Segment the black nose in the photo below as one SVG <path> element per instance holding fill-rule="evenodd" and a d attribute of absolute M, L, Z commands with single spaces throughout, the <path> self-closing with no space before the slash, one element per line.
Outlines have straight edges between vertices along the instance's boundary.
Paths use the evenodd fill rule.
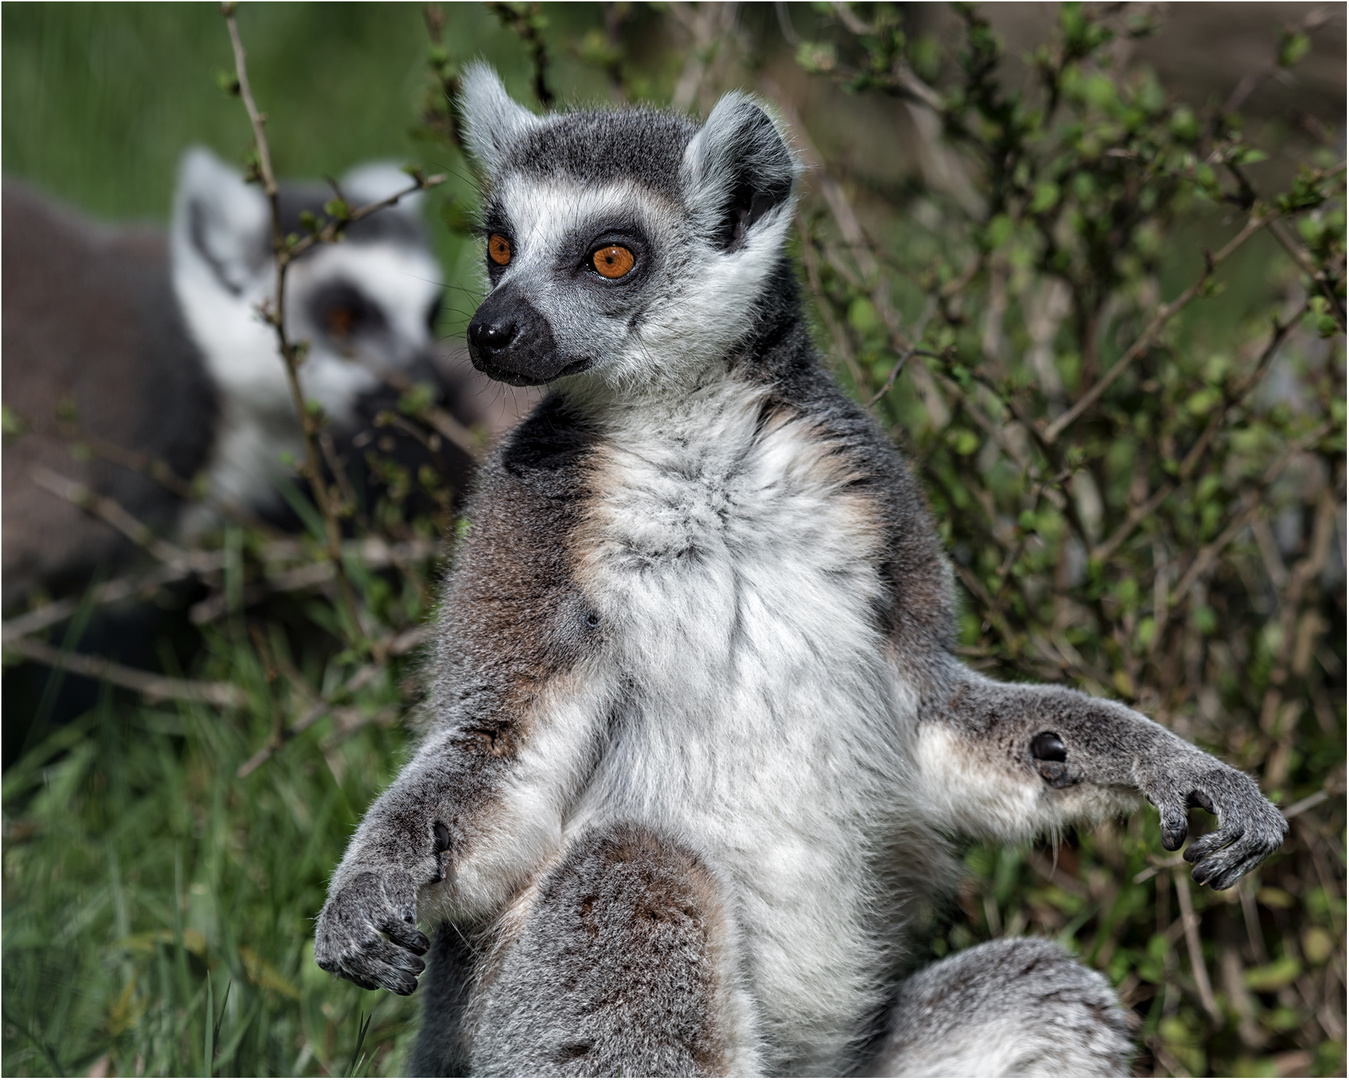
<path fill-rule="evenodd" d="M 505 318 L 496 320 L 475 318 L 468 327 L 467 335 L 470 345 L 476 348 L 485 358 L 489 358 L 495 353 L 507 347 L 517 335 L 517 325 L 513 319 Z"/>

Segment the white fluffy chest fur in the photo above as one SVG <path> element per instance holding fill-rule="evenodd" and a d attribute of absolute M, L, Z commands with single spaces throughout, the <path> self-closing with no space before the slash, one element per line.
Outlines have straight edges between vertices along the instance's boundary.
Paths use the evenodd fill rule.
<path fill-rule="evenodd" d="M 610 748 L 572 825 L 600 812 L 639 820 L 699 849 L 730 883 L 742 942 L 741 972 L 774 1045 L 787 1048 L 794 1068 L 829 1070 L 875 1000 L 899 927 L 882 912 L 894 907 L 895 882 L 877 871 L 877 855 L 919 819 L 908 805 L 915 696 L 898 678 L 872 613 L 884 589 L 876 571 L 884 536 L 867 500 L 847 484 L 853 471 L 808 417 L 780 410 L 761 421 L 762 390 L 726 377 L 677 400 L 611 415 L 595 489 L 598 494 L 582 537 L 581 585 L 607 628 L 608 654 L 620 695 Z"/>

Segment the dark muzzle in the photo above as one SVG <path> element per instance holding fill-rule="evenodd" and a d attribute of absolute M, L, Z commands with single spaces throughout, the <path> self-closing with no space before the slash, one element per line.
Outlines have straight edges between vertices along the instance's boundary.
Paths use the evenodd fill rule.
<path fill-rule="evenodd" d="M 547 319 L 533 307 L 515 285 L 508 284 L 490 294 L 477 311 L 468 327 L 467 336 L 471 360 L 475 367 L 493 379 L 517 386 L 545 384 L 561 375 L 579 372 L 589 365 L 589 359 L 568 358 L 560 354 Z"/>

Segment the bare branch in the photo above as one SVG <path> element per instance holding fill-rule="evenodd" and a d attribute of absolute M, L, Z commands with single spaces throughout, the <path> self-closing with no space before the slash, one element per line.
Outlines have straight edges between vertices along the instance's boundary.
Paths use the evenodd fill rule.
<path fill-rule="evenodd" d="M 124 666 L 100 657 L 64 651 L 48 644 L 24 636 L 4 641 L 4 647 L 28 659 L 86 677 L 103 681 L 139 692 L 151 701 L 170 699 L 196 701 L 222 708 L 240 708 L 247 702 L 242 689 L 232 684 L 176 679 Z"/>

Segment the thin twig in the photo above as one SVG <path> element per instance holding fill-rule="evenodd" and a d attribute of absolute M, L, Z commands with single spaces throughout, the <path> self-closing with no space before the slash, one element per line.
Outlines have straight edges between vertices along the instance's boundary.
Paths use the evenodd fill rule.
<path fill-rule="evenodd" d="M 32 468 L 30 475 L 35 484 L 75 505 L 101 520 L 163 563 L 185 574 L 208 568 L 198 552 L 189 552 L 161 538 L 151 529 L 111 498 L 98 494 L 85 485 L 39 465 Z"/>
<path fill-rule="evenodd" d="M 1195 982 L 1201 1002 L 1211 1018 L 1216 1021 L 1221 1019 L 1204 961 L 1198 930 L 1199 920 L 1194 910 L 1189 888 L 1189 879 L 1186 871 L 1178 867 L 1172 872 L 1181 911 L 1187 948 L 1190 954 Z"/>
<path fill-rule="evenodd" d="M 1163 485 L 1142 503 L 1131 510 L 1126 519 L 1110 537 L 1092 550 L 1090 559 L 1104 563 L 1133 532 L 1137 525 L 1157 510 L 1174 491 L 1191 478 L 1234 406 L 1242 402 L 1250 391 L 1258 384 L 1290 329 L 1296 322 L 1299 312 L 1285 321 L 1276 321 L 1274 330 L 1254 369 L 1230 390 L 1221 406 L 1215 409 L 1209 422 L 1178 468 L 1175 479 Z M 1286 461 L 1290 455 L 1286 452 L 1279 461 Z"/>
<path fill-rule="evenodd" d="M 316 245 L 337 242 L 351 225 L 381 210 L 392 207 L 405 198 L 444 183 L 446 179 L 445 173 L 422 177 L 419 173 L 409 186 L 383 199 L 347 211 L 339 217 L 329 219 L 322 227 L 290 244 L 286 249 L 288 259 L 292 261 Z"/>
<path fill-rule="evenodd" d="M 248 77 L 245 53 L 234 16 L 234 3 L 228 1 L 221 6 L 233 48 L 239 92 L 250 120 L 258 153 L 260 179 L 271 209 L 272 243 L 276 269 L 276 283 L 273 305 L 264 304 L 261 314 L 274 327 L 295 411 L 300 421 L 306 450 L 305 470 L 324 523 L 328 558 L 337 577 L 339 598 L 349 624 L 349 632 L 361 636 L 363 629 L 354 591 L 341 561 L 341 533 L 336 496 L 325 481 L 318 444 L 321 421 L 307 406 L 299 379 L 299 369 L 304 349 L 289 339 L 285 323 L 287 269 L 294 256 L 294 248 L 285 237 L 278 190 L 265 131 L 266 118 L 259 110 L 253 97 Z"/>
<path fill-rule="evenodd" d="M 162 565 L 147 573 L 123 576 L 98 585 L 83 597 L 67 597 L 50 602 L 0 624 L 0 642 L 7 643 L 17 638 L 37 633 L 73 617 L 85 604 L 95 607 L 115 603 L 133 597 L 143 597 L 151 594 L 159 587 L 189 578 L 195 571 L 172 566 Z M 210 553 L 218 569 L 225 565 L 223 553 Z M 194 553 L 194 558 L 202 558 L 202 553 Z"/>
<path fill-rule="evenodd" d="M 500 18 L 502 23 L 514 31 L 529 51 L 533 74 L 533 86 L 536 98 L 545 109 L 553 106 L 554 96 L 547 83 L 547 70 L 550 62 L 546 46 L 538 25 L 539 3 L 518 3 L 492 2 L 486 6 Z"/>
<path fill-rule="evenodd" d="M 937 309 L 937 301 L 935 297 L 929 297 L 926 307 L 913 331 L 909 348 L 901 352 L 898 359 L 887 375 L 881 386 L 867 402 L 867 408 L 872 407 L 890 392 L 909 359 L 919 352 L 918 346 Z"/>
<path fill-rule="evenodd" d="M 5 641 L 4 648 L 43 664 L 140 692 L 151 701 L 169 699 L 196 701 L 223 708 L 243 707 L 247 699 L 240 687 L 227 683 L 176 679 L 128 667 L 101 657 L 69 652 L 27 637 L 20 637 Z"/>
<path fill-rule="evenodd" d="M 404 654 L 418 647 L 431 637 L 432 628 L 427 624 L 419 624 L 391 637 L 375 648 L 377 661 L 363 665 L 334 693 L 316 703 L 292 725 L 275 736 L 237 769 L 236 778 L 244 779 L 273 756 L 283 746 L 336 708 L 333 699 L 349 696 L 365 686 L 384 670 L 384 659 Z M 346 730 L 354 730 L 361 725 L 352 725 Z"/>
<path fill-rule="evenodd" d="M 418 417 L 425 420 L 438 433 L 474 460 L 480 459 L 485 452 L 486 440 L 459 421 L 443 407 L 432 404 L 418 410 Z M 380 373 L 380 377 L 390 386 L 403 394 L 412 390 L 414 385 L 410 377 L 404 372 L 389 371 Z"/>

